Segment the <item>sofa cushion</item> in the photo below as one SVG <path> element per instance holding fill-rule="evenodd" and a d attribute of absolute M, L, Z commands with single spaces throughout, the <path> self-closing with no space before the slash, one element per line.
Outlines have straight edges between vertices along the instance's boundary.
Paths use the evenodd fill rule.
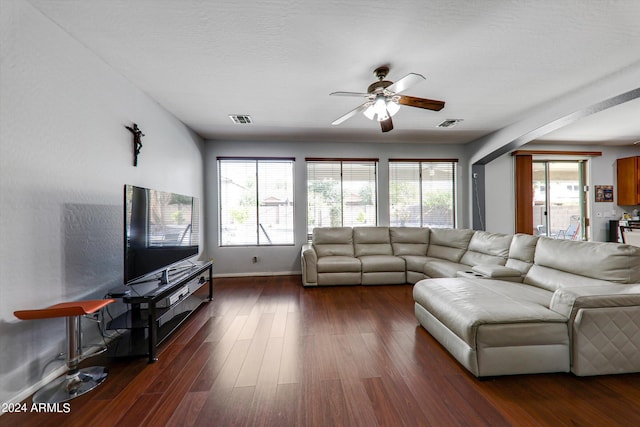
<path fill-rule="evenodd" d="M 458 263 L 440 259 L 430 259 L 424 266 L 423 272 L 427 277 L 432 278 L 438 278 L 455 277 L 458 271 L 466 270 L 470 269 L 468 265 Z"/>
<path fill-rule="evenodd" d="M 561 271 L 551 268 L 537 265 L 533 265 L 529 270 L 526 275 L 523 282 L 527 284 L 551 291 L 555 291 L 559 289 L 568 289 L 576 287 L 607 286 L 611 286 L 611 283 L 606 281 L 566 272 Z"/>
<path fill-rule="evenodd" d="M 467 265 L 478 265 L 482 264 L 505 265 L 509 253 L 509 249 L 511 242 L 513 236 L 497 233 L 492 233 L 484 231 L 476 231 L 473 235 L 469 243 L 467 250 L 462 257 L 460 262 Z"/>
<path fill-rule="evenodd" d="M 513 235 L 508 254 L 509 258 L 517 259 L 525 262 L 532 263 L 534 262 L 535 250 L 539 237 L 525 234 L 519 234 L 521 233 Z"/>
<path fill-rule="evenodd" d="M 406 282 L 412 284 L 414 284 L 421 280 L 425 279 L 426 278 L 424 274 L 422 272 L 418 272 L 407 270 L 406 273 Z"/>
<path fill-rule="evenodd" d="M 517 234 L 512 237 L 511 245 L 509 249 L 509 254 L 505 266 L 519 270 L 521 273 L 526 274 L 533 264 L 534 260 L 536 245 L 539 237 L 525 234 Z"/>
<path fill-rule="evenodd" d="M 535 265 L 590 278 L 619 283 L 640 283 L 640 248 L 616 243 L 588 242 L 551 239 L 549 238 L 540 238 L 536 246 L 535 255 Z M 556 288 L 562 287 L 562 283 L 554 283 Z"/>
<path fill-rule="evenodd" d="M 342 285 L 358 285 L 362 284 L 362 276 L 361 272 L 328 272 L 324 273 L 318 273 L 318 285 L 329 285 L 327 286 L 335 285 L 333 286 Z"/>
<path fill-rule="evenodd" d="M 388 226 L 384 227 L 353 227 L 354 250 L 357 257 L 368 255 L 392 255 L 392 251 Z"/>
<path fill-rule="evenodd" d="M 411 271 L 423 273 L 425 263 L 431 260 L 435 260 L 437 259 L 424 256 L 408 255 L 404 255 L 400 257 L 406 261 L 406 267 L 407 271 Z"/>
<path fill-rule="evenodd" d="M 380 271 L 378 272 L 363 272 L 361 282 L 364 285 L 382 285 L 405 284 L 406 282 L 406 276 L 405 271 Z"/>
<path fill-rule="evenodd" d="M 458 263 L 466 251 L 475 230 L 463 229 L 443 229 L 435 228 L 431 230 L 429 248 L 428 246 L 427 256 L 450 261 L 456 263 Z"/>
<path fill-rule="evenodd" d="M 389 229 L 391 242 L 392 246 L 393 254 L 397 256 L 411 255 L 416 256 L 426 256 L 429 243 L 430 230 L 429 228 L 407 227 L 390 227 Z"/>
<path fill-rule="evenodd" d="M 505 267 L 511 268 L 520 271 L 523 275 L 527 273 L 533 264 L 531 263 L 527 263 L 523 261 L 515 259 L 509 258 L 506 262 Z"/>
<path fill-rule="evenodd" d="M 371 272 L 404 272 L 406 268 L 405 260 L 402 258 L 389 255 L 368 255 L 359 257 L 362 267 L 362 273 Z"/>
<path fill-rule="evenodd" d="M 357 258 L 345 256 L 327 256 L 318 258 L 317 265 L 317 269 L 318 273 L 338 272 L 336 273 L 345 272 L 361 272 L 361 261 Z"/>
<path fill-rule="evenodd" d="M 352 231 L 352 227 L 329 227 L 323 228 L 313 228 L 313 246 L 319 258 L 329 256 L 348 256 L 353 257 L 354 253 Z"/>
<path fill-rule="evenodd" d="M 511 325 L 521 323 L 566 323 L 568 318 L 549 309 L 552 293 L 539 288 L 522 284 L 489 279 L 472 280 L 461 278 L 444 278 L 440 279 L 425 279 L 414 285 L 413 294 L 415 302 L 423 307 L 456 335 L 467 343 L 474 350 L 477 346 L 477 330 L 481 325 L 496 324 Z M 531 337 L 544 343 L 544 337 Z"/>

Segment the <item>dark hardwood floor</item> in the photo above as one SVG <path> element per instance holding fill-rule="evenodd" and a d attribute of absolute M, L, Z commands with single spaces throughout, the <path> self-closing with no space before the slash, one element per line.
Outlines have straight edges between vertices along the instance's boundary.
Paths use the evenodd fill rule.
<path fill-rule="evenodd" d="M 466 372 L 414 319 L 411 286 L 387 286 L 302 288 L 300 276 L 215 279 L 214 302 L 203 305 L 161 348 L 158 363 L 148 365 L 145 358 L 123 359 L 94 358 L 89 363 L 109 365 L 110 374 L 105 383 L 90 393 L 72 401 L 70 414 L 6 414 L 0 417 L 0 425 L 13 426 L 291 426 L 625 426 L 640 425 L 640 374 L 579 378 L 570 374 L 524 375 L 479 380 Z"/>

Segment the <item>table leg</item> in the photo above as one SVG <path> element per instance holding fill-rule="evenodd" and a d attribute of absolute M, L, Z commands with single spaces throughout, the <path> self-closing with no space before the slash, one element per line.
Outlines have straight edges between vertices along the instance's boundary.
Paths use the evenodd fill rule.
<path fill-rule="evenodd" d="M 148 307 L 148 324 L 149 330 L 148 334 L 149 358 L 149 363 L 153 363 L 158 360 L 157 353 L 157 339 L 158 329 L 156 315 L 156 306 L 155 302 L 149 302 Z"/>

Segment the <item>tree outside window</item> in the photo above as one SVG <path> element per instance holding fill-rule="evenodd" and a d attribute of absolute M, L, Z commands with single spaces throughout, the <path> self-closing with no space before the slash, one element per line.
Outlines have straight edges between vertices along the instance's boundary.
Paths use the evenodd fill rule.
<path fill-rule="evenodd" d="M 455 199 L 456 161 L 418 160 L 413 161 L 405 160 L 389 160 L 389 191 L 390 213 L 390 226 L 425 227 L 455 227 Z"/>
<path fill-rule="evenodd" d="M 376 183 L 377 165 L 377 160 L 307 160 L 307 198 L 308 206 L 307 213 L 308 235 L 312 233 L 313 228 L 320 227 L 359 226 L 372 226 L 377 225 L 377 187 Z"/>
<path fill-rule="evenodd" d="M 219 185 L 219 237 L 221 246 L 266 245 L 289 245 L 294 243 L 294 224 L 293 159 L 242 159 L 218 159 Z"/>

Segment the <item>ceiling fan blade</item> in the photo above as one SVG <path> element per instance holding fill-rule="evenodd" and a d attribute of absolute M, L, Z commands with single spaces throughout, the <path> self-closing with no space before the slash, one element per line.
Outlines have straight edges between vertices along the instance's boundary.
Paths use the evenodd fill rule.
<path fill-rule="evenodd" d="M 409 74 L 387 87 L 386 90 L 387 90 L 393 93 L 400 93 L 417 84 L 425 80 L 425 78 L 422 74 L 410 73 Z"/>
<path fill-rule="evenodd" d="M 369 93 L 351 92 L 339 91 L 337 92 L 333 92 L 329 94 L 332 96 L 342 96 L 361 97 L 367 97 L 371 95 Z"/>
<path fill-rule="evenodd" d="M 445 102 L 443 101 L 428 99 L 403 95 L 399 97 L 397 102 L 402 105 L 426 109 L 435 111 L 439 111 L 444 108 Z"/>
<path fill-rule="evenodd" d="M 334 121 L 331 124 L 335 126 L 340 124 L 350 118 L 363 111 L 368 108 L 371 104 L 371 102 L 365 102 L 356 108 L 345 114 Z"/>
<path fill-rule="evenodd" d="M 391 117 L 388 118 L 388 119 L 381 121 L 380 122 L 381 128 L 383 133 L 391 131 L 393 128 L 393 123 Z"/>

